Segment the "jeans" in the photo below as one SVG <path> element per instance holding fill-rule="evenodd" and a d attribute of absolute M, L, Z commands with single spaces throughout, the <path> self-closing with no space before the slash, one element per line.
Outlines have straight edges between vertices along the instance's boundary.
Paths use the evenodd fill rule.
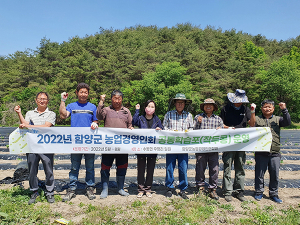
<path fill-rule="evenodd" d="M 244 151 L 234 151 L 232 152 L 224 152 L 222 156 L 222 158 L 224 165 L 223 183 L 222 188 L 224 195 L 231 195 L 233 191 L 244 191 L 244 187 L 245 173 L 244 167 L 246 159 L 246 155 Z M 235 174 L 234 182 L 232 185 L 231 176 L 231 171 L 232 165 L 234 162 L 234 166 Z"/>
<path fill-rule="evenodd" d="M 95 154 L 71 154 L 71 170 L 69 173 L 70 185 L 70 189 L 72 190 L 76 190 L 77 186 L 76 182 L 78 181 L 78 176 L 81 163 L 82 156 L 84 155 L 85 161 L 86 173 L 86 177 L 85 179 L 87 186 L 94 186 L 95 184 L 95 177 L 94 168 Z"/>
<path fill-rule="evenodd" d="M 280 161 L 281 157 L 280 154 L 272 155 L 269 153 L 256 153 L 255 156 L 255 163 L 256 161 L 255 168 L 255 192 L 258 194 L 262 194 L 264 191 L 264 176 L 267 168 L 270 176 L 269 189 L 269 195 L 270 197 L 274 196 L 278 196 L 279 178 L 279 171 Z"/>
<path fill-rule="evenodd" d="M 174 175 L 173 175 L 176 164 L 176 158 L 178 162 L 179 180 L 179 184 L 178 188 L 183 191 L 183 190 L 187 189 L 188 185 L 187 175 L 188 161 L 188 154 L 167 154 L 166 157 L 166 173 L 165 186 L 171 189 L 174 189 L 174 184 L 173 186 L 174 179 Z"/>

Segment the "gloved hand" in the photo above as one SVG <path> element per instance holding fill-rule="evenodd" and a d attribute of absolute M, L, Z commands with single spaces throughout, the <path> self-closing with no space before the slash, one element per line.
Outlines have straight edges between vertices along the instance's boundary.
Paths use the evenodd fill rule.
<path fill-rule="evenodd" d="M 257 104 L 252 103 L 251 106 L 251 113 L 255 113 L 256 105 Z"/>
<path fill-rule="evenodd" d="M 65 101 L 64 102 L 66 101 L 68 97 L 68 93 L 64 92 L 62 93 L 61 94 L 61 101 Z"/>
<path fill-rule="evenodd" d="M 91 127 L 91 129 L 96 130 L 94 129 L 98 129 L 98 124 L 94 122 L 92 122 Z"/>

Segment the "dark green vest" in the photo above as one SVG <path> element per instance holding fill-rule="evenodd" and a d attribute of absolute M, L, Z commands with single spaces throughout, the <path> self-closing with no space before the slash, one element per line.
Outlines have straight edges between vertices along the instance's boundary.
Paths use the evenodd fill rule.
<path fill-rule="evenodd" d="M 273 117 L 268 119 L 265 118 L 261 115 L 255 117 L 256 121 L 256 126 L 259 127 L 270 127 L 272 135 L 272 142 L 271 149 L 271 153 L 279 153 L 280 151 L 280 128 L 279 123 L 280 117 L 278 116 L 274 116 L 273 114 Z"/>

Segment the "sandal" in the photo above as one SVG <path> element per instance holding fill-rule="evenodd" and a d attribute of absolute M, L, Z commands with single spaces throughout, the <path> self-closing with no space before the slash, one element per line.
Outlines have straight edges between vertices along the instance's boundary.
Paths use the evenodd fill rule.
<path fill-rule="evenodd" d="M 137 194 L 137 198 L 141 198 L 142 197 L 144 193 L 142 192 L 140 192 Z"/>
<path fill-rule="evenodd" d="M 152 197 L 152 194 L 150 192 L 146 192 L 146 196 L 150 198 Z"/>

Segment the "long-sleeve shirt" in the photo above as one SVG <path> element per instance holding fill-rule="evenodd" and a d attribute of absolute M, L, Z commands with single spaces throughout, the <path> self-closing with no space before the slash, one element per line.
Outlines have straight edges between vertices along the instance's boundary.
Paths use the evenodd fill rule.
<path fill-rule="evenodd" d="M 104 107 L 103 103 L 102 105 L 99 104 L 97 108 L 97 112 L 96 115 L 99 120 L 104 120 L 104 125 L 105 127 L 122 128 L 130 128 L 132 125 L 132 117 L 130 111 L 125 107 L 123 105 L 119 111 L 117 111 L 111 105 L 108 107 Z"/>
<path fill-rule="evenodd" d="M 194 124 L 192 114 L 188 112 L 184 111 L 183 111 L 181 115 L 178 114 L 177 110 L 173 110 L 168 112 L 167 112 L 164 118 L 163 124 L 164 130 L 178 131 L 193 130 Z"/>
<path fill-rule="evenodd" d="M 218 116 L 214 114 L 212 114 L 209 118 L 205 113 L 201 113 L 201 114 L 196 115 L 194 119 L 194 130 L 201 129 L 215 129 L 219 127 L 222 128 L 224 128 L 223 120 Z M 201 124 L 200 122 L 199 124 L 198 117 L 201 116 L 203 116 Z"/>

